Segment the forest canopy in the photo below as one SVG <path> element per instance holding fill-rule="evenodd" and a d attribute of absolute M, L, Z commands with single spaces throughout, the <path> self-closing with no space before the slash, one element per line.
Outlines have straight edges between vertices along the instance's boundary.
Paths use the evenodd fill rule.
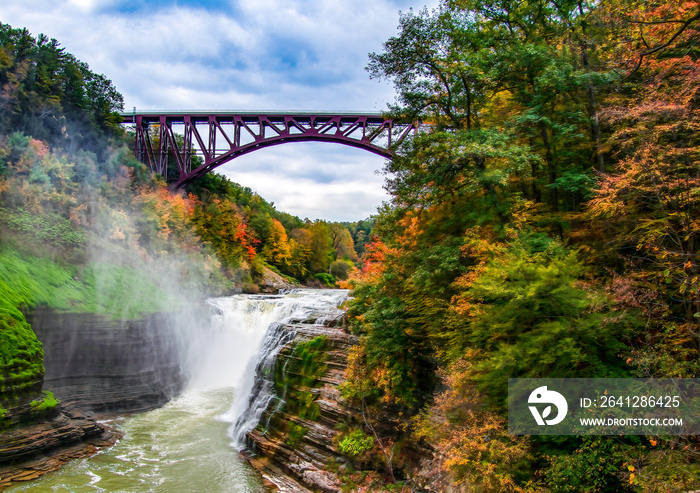
<path fill-rule="evenodd" d="M 445 0 L 438 9 L 401 13 L 398 30 L 368 62 L 369 76 L 392 81 L 398 94 L 391 116 L 429 123 L 431 128 L 397 150 L 397 157 L 385 165 L 386 185 L 392 199 L 376 217 L 375 241 L 368 246 L 362 267 L 349 280 L 355 297 L 349 309 L 351 324 L 361 343 L 354 350 L 345 395 L 366 405 L 397 407 L 416 418 L 408 436 L 430 442 L 441 456 L 434 469 L 470 491 L 685 491 L 699 488 L 700 468 L 697 437 L 536 437 L 521 439 L 507 435 L 506 406 L 508 377 L 698 377 L 700 340 L 699 216 L 698 109 L 700 54 L 700 5 L 696 2 L 619 0 L 612 2 L 556 0 L 516 1 Z"/>

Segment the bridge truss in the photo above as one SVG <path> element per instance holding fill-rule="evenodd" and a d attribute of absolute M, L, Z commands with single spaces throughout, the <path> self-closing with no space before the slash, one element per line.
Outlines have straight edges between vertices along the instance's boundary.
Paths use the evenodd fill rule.
<path fill-rule="evenodd" d="M 148 165 L 152 171 L 173 182 L 175 187 L 180 187 L 200 177 L 217 167 L 235 158 L 259 149 L 288 142 L 318 141 L 338 143 L 366 150 L 391 159 L 395 147 L 418 130 L 419 123 L 398 124 L 378 114 L 276 113 L 219 112 L 215 113 L 168 113 L 158 112 L 138 113 L 122 114 L 124 124 L 133 124 L 135 128 L 135 156 Z M 178 177 L 168 177 L 168 169 L 173 160 L 177 168 Z M 193 160 L 193 156 L 200 156 L 202 160 Z"/>

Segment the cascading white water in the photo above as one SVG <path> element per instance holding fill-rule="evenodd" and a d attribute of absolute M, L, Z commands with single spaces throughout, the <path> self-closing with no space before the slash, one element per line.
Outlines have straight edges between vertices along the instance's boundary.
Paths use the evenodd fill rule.
<path fill-rule="evenodd" d="M 221 388 L 234 388 L 237 396 L 240 391 L 248 365 L 254 360 L 266 331 L 272 323 L 289 317 L 296 309 L 297 301 L 288 300 L 283 296 L 262 296 L 234 295 L 236 296 L 210 299 L 206 302 L 215 310 L 210 325 L 202 328 L 196 333 L 184 334 L 185 344 L 184 366 L 187 377 L 186 390 L 202 391 Z"/>
<path fill-rule="evenodd" d="M 273 391 L 274 383 L 274 363 L 278 354 L 285 345 L 294 340 L 297 332 L 282 323 L 275 323 L 270 326 L 260 351 L 253 371 L 248 374 L 252 384 L 248 390 L 246 399 L 235 400 L 231 415 L 231 421 L 233 425 L 230 432 L 232 440 L 232 446 L 238 450 L 242 450 L 245 446 L 245 435 L 257 425 L 262 414 L 271 402 L 276 397 Z"/>
<path fill-rule="evenodd" d="M 262 414 L 274 397 L 272 391 L 273 383 L 271 378 L 263 378 L 269 374 L 275 359 L 280 350 L 295 338 L 295 332 L 283 325 L 291 320 L 302 320 L 313 316 L 314 312 L 324 314 L 338 307 L 347 297 L 347 290 L 304 290 L 298 289 L 280 296 L 242 297 L 248 305 L 243 309 L 243 313 L 267 313 L 266 317 L 258 315 L 245 321 L 244 330 L 249 337 L 239 338 L 227 338 L 228 345 L 219 345 L 219 351 L 226 353 L 233 350 L 235 355 L 240 358 L 230 369 L 230 376 L 236 380 L 233 384 L 234 396 L 232 409 L 221 418 L 232 424 L 230 432 L 232 444 L 239 451 L 245 446 L 244 436 L 256 426 Z M 209 300 L 220 309 L 220 322 L 223 334 L 233 332 L 240 336 L 241 330 L 237 328 L 242 307 L 237 305 L 241 300 L 235 297 Z M 213 374 L 210 365 L 205 365 L 210 368 L 204 373 L 208 375 Z M 206 380 L 214 380 L 210 375 Z"/>
<path fill-rule="evenodd" d="M 237 436 L 256 425 L 265 399 L 270 399 L 269 389 L 253 393 L 256 384 L 255 369 L 262 361 L 271 361 L 291 334 L 281 329 L 280 322 L 316 318 L 315 313 L 326 313 L 339 305 L 347 296 L 347 292 L 340 290 L 294 290 L 284 295 L 272 296 L 239 295 L 208 300 L 213 312 L 211 323 L 200 318 L 182 319 L 176 333 L 182 347 L 182 364 L 188 379 L 184 393 L 160 409 L 111 422 L 125 435 L 116 445 L 92 457 L 75 461 L 62 469 L 38 480 L 16 485 L 10 490 L 23 492 L 70 491 L 83 493 L 99 491 L 191 491 L 256 493 L 264 490 L 259 479 L 231 448 L 235 422 Z M 239 437 L 235 448 L 242 445 Z"/>
<path fill-rule="evenodd" d="M 183 366 L 188 377 L 187 390 L 192 391 L 202 391 L 232 387 L 234 396 L 232 408 L 220 418 L 232 424 L 230 432 L 233 447 L 240 451 L 244 446 L 244 435 L 256 426 L 261 415 L 274 397 L 272 393 L 273 381 L 260 377 L 256 380 L 256 372 L 262 375 L 271 368 L 277 354 L 285 344 L 293 340 L 295 333 L 284 327 L 284 323 L 293 319 L 306 319 L 316 312 L 319 317 L 335 309 L 347 298 L 347 290 L 323 290 L 295 289 L 280 295 L 236 295 L 228 297 L 209 299 L 208 303 L 214 310 L 211 324 L 194 331 L 190 328 L 181 335 L 183 346 Z"/>

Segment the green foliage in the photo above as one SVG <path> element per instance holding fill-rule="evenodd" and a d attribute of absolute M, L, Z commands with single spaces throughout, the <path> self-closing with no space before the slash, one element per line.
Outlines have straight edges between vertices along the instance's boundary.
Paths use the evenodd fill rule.
<path fill-rule="evenodd" d="M 473 422 L 463 430 L 439 413 L 448 397 L 471 414 L 485 409 L 492 424 L 503 421 L 508 377 L 560 377 L 697 376 L 700 276 L 698 261 L 697 94 L 700 53 L 694 43 L 699 20 L 695 7 L 683 1 L 590 3 L 560 1 L 456 0 L 441 2 L 441 8 L 401 14 L 398 33 L 385 42 L 383 52 L 370 54 L 370 76 L 391 79 L 399 95 L 390 115 L 406 121 L 421 120 L 432 125 L 398 150 L 385 169 L 391 202 L 383 207 L 371 232 L 378 238 L 366 247 L 363 268 L 350 275 L 353 297 L 348 314 L 361 344 L 351 352 L 343 396 L 402 404 L 412 413 L 429 404 L 445 427 L 442 470 L 461 478 L 482 476 L 500 466 L 502 475 L 490 474 L 486 491 L 524 491 L 534 487 L 532 471 L 554 491 L 693 490 L 679 470 L 698 461 L 692 445 L 677 456 L 669 451 L 678 444 L 645 455 L 633 440 L 592 439 L 575 448 L 571 440 L 504 441 L 499 457 L 521 457 L 526 464 L 489 462 Z M 437 368 L 452 387 L 433 395 Z M 629 469 L 633 458 L 644 471 L 636 479 Z M 662 456 L 675 464 L 665 469 Z"/>
<path fill-rule="evenodd" d="M 320 335 L 308 341 L 297 344 L 294 349 L 293 356 L 296 359 L 289 371 L 295 374 L 298 379 L 295 383 L 300 386 L 311 387 L 316 385 L 319 378 L 323 376 L 327 368 L 324 362 L 325 351 L 328 341 L 326 335 Z"/>
<path fill-rule="evenodd" d="M 376 388 L 367 391 L 365 398 L 383 392 L 386 399 L 408 406 L 420 405 L 426 399 L 433 387 L 435 369 L 431 345 L 431 334 L 426 330 L 427 326 L 423 317 L 430 317 L 431 307 L 411 305 L 398 298 L 383 296 L 375 300 L 363 315 L 364 324 L 361 330 L 366 333 L 362 340 L 366 353 L 366 363 L 379 374 Z M 357 301 L 353 300 L 350 305 L 357 310 L 357 304 L 362 302 L 363 293 L 354 290 Z"/>
<path fill-rule="evenodd" d="M 355 266 L 351 261 L 344 259 L 340 259 L 342 260 L 337 260 L 331 263 L 330 268 L 330 274 L 335 278 L 339 280 L 346 280 L 349 276 L 349 274 Z"/>
<path fill-rule="evenodd" d="M 61 311 L 84 312 L 103 314 L 116 319 L 135 319 L 146 313 L 177 308 L 183 302 L 143 274 L 146 266 L 134 266 L 100 262 L 78 267 L 67 264 L 62 265 L 49 258 L 24 255 L 13 249 L 0 247 L 0 282 L 4 282 L 3 291 L 8 293 L 5 299 L 15 306 L 32 307 L 38 305 Z M 13 292 L 21 293 L 21 297 L 9 295 Z M 153 300 L 153 295 L 158 301 L 156 305 Z"/>
<path fill-rule="evenodd" d="M 325 351 L 327 344 L 327 336 L 319 336 L 308 341 L 298 343 L 293 350 L 289 362 L 282 363 L 278 360 L 275 367 L 275 385 L 279 393 L 285 395 L 285 411 L 304 419 L 315 421 L 320 413 L 320 406 L 315 402 L 318 396 L 310 390 L 318 384 L 319 380 L 325 373 L 327 369 L 325 362 Z"/>
<path fill-rule="evenodd" d="M 370 218 L 352 223 L 343 223 L 350 233 L 354 245 L 355 251 L 358 256 L 363 254 L 365 250 L 365 246 L 372 240 L 372 232 L 374 225 L 374 219 Z"/>
<path fill-rule="evenodd" d="M 325 286 L 330 287 L 335 287 L 336 285 L 336 281 L 335 277 L 331 274 L 321 272 L 323 273 L 318 273 L 314 275 L 314 278 L 317 279 L 322 282 Z"/>
<path fill-rule="evenodd" d="M 302 425 L 290 422 L 287 422 L 287 438 L 285 442 L 288 446 L 293 448 L 297 446 L 301 441 L 308 431 L 308 429 Z"/>
<path fill-rule="evenodd" d="M 49 391 L 44 391 L 43 393 L 44 397 L 40 400 L 34 400 L 29 403 L 34 413 L 39 414 L 48 414 L 52 412 L 60 403 L 55 397 L 53 393 Z"/>
<path fill-rule="evenodd" d="M 123 109 L 123 99 L 106 77 L 92 72 L 87 65 L 65 51 L 56 40 L 43 35 L 33 38 L 27 29 L 14 29 L 8 25 L 0 23 L 0 83 L 4 89 L 3 101 L 0 106 L 0 135 L 19 130 L 40 139 L 51 141 L 63 139 L 64 134 L 69 134 L 76 144 L 86 149 L 100 150 L 100 140 L 106 135 L 117 134 L 120 118 L 116 112 Z"/>
<path fill-rule="evenodd" d="M 360 429 L 354 429 L 338 442 L 338 447 L 343 454 L 352 457 L 356 457 L 365 453 L 374 447 L 374 439 L 370 436 Z"/>
<path fill-rule="evenodd" d="M 323 221 L 316 221 L 307 227 L 310 234 L 311 255 L 309 261 L 309 271 L 314 272 L 327 272 L 329 268 L 331 261 L 334 257 L 335 251 L 331 237 L 329 225 Z"/>
<path fill-rule="evenodd" d="M 2 255 L 0 259 L 0 314 L 0 373 L 2 377 L 2 385 L 0 389 L 0 404 L 6 405 L 15 403 L 19 399 L 37 392 L 41 387 L 44 371 L 42 346 L 36 337 L 20 308 L 27 309 L 32 306 L 35 287 L 31 280 L 21 275 L 26 271 L 24 265 L 17 265 L 13 258 Z"/>
<path fill-rule="evenodd" d="M 5 223 L 9 229 L 21 233 L 34 240 L 48 244 L 66 248 L 73 247 L 84 247 L 87 241 L 87 236 L 85 232 L 74 227 L 69 220 L 56 213 L 47 213 L 43 215 L 34 214 L 21 209 L 13 211 L 0 207 L 0 222 Z"/>
<path fill-rule="evenodd" d="M 591 492 L 614 492 L 635 491 L 628 481 L 623 480 L 630 475 L 626 466 L 629 452 L 629 445 L 614 437 L 583 437 L 580 444 L 572 454 L 558 455 L 550 458 L 551 464 L 546 473 L 546 482 L 552 492 L 558 493 Z"/>
<path fill-rule="evenodd" d="M 498 400 L 505 407 L 507 378 L 622 377 L 629 376 L 621 356 L 627 350 L 622 337 L 632 337 L 632 323 L 614 311 L 612 300 L 577 285 L 576 280 L 582 273 L 584 267 L 576 260 L 576 254 L 551 241 L 544 250 L 537 249 L 541 244 L 536 237 L 534 242 L 526 237 L 515 242 L 488 262 L 478 277 L 469 286 L 462 299 L 464 303 L 454 324 L 453 340 L 455 353 L 460 354 L 468 348 L 477 348 L 482 352 L 476 365 L 479 381 L 489 399 Z M 461 316 L 466 313 L 471 314 L 466 321 Z"/>

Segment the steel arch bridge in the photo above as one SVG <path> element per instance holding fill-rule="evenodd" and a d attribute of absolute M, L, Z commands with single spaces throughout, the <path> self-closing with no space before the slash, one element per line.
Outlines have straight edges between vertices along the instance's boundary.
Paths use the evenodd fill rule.
<path fill-rule="evenodd" d="M 135 128 L 135 156 L 148 165 L 152 172 L 162 175 L 168 181 L 173 181 L 176 188 L 195 180 L 221 165 L 238 157 L 256 150 L 288 142 L 331 142 L 363 149 L 387 158 L 391 158 L 395 147 L 419 129 L 419 122 L 398 124 L 380 114 L 360 113 L 208 112 L 135 112 L 122 114 L 123 124 L 132 124 Z M 178 177 L 168 177 L 168 159 L 174 159 L 178 173 Z M 193 167 L 193 156 L 201 156 L 203 164 Z"/>

